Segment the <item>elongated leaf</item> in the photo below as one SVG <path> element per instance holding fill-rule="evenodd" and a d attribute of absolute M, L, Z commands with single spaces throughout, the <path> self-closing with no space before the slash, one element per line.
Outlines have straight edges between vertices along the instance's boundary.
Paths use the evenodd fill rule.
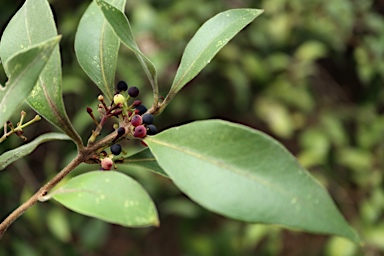
<path fill-rule="evenodd" d="M 152 63 L 141 51 L 137 45 L 134 39 L 130 24 L 128 19 L 123 12 L 113 6 L 102 0 L 96 0 L 97 5 L 99 6 L 109 24 L 114 31 L 118 38 L 131 50 L 135 53 L 146 74 L 148 77 L 153 89 L 155 95 L 159 94 L 158 93 L 157 76 L 157 72 L 155 67 Z"/>
<path fill-rule="evenodd" d="M 71 140 L 69 139 L 71 138 L 64 134 L 60 133 L 48 133 L 40 136 L 35 139 L 31 142 L 29 143 L 12 150 L 5 152 L 1 155 L 0 156 L 0 171 L 4 169 L 10 164 L 15 161 L 29 154 L 36 149 L 36 147 L 43 143 L 54 140 Z"/>
<path fill-rule="evenodd" d="M 4 65 L 4 69 L 8 70 L 9 79 L 5 87 L 0 86 L 0 125 L 4 124 L 23 102 L 32 90 L 36 83 L 40 74 L 47 62 L 54 49 L 59 42 L 61 37 L 56 37 L 47 41 L 34 46 L 34 47 L 19 52 L 13 56 L 12 55 Z"/>
<path fill-rule="evenodd" d="M 180 89 L 192 79 L 208 64 L 221 48 L 225 46 L 236 34 L 263 12 L 263 10 L 253 9 L 233 9 L 218 14 L 203 24 L 196 33 L 185 48 L 182 58 L 171 88 L 170 97 L 177 93 Z"/>
<path fill-rule="evenodd" d="M 0 57 L 4 63 L 15 53 L 51 38 L 57 36 L 57 32 L 53 16 L 49 4 L 46 0 L 27 0 L 19 10 L 13 17 L 7 26 L 2 37 L 0 48 Z M 37 83 L 27 100 L 31 107 L 35 109 L 39 114 L 71 137 L 78 145 L 82 144 L 80 137 L 73 128 L 67 116 L 63 102 L 62 95 L 61 61 L 60 56 L 59 46 L 57 46 L 39 78 Z M 6 66 L 4 70 L 8 73 Z"/>
<path fill-rule="evenodd" d="M 105 19 L 103 14 L 94 1 L 89 6 L 83 15 L 80 21 L 76 35 L 75 42 L 75 49 L 77 58 L 80 65 L 87 74 L 101 90 L 106 97 L 111 100 L 114 94 L 114 82 L 117 59 L 120 42 L 118 38 L 110 27 Z M 109 0 L 107 1 L 119 10 L 123 9 L 125 5 L 125 0 Z"/>
<path fill-rule="evenodd" d="M 179 188 L 193 200 L 210 210 L 232 218 L 249 222 L 256 222 L 283 225 L 287 227 L 318 233 L 332 234 L 345 237 L 355 242 L 360 242 L 359 238 L 340 213 L 325 189 L 307 172 L 283 146 L 270 137 L 260 132 L 244 126 L 219 120 L 200 121 L 167 130 L 157 135 L 147 137 L 145 141 L 156 158 L 159 164 Z"/>
<path fill-rule="evenodd" d="M 76 212 L 89 216 L 98 218 L 105 221 L 130 227 L 158 226 L 159 223 L 156 209 L 152 201 L 144 189 L 138 183 L 128 176 L 118 172 L 112 171 L 93 171 L 74 177 L 56 191 L 51 194 L 53 198 L 68 208 Z"/>
<path fill-rule="evenodd" d="M 123 164 L 128 165 L 138 166 L 156 173 L 169 178 L 167 174 L 164 171 L 158 164 L 155 158 L 151 152 L 148 148 L 146 148 L 132 155 L 125 158 Z"/>

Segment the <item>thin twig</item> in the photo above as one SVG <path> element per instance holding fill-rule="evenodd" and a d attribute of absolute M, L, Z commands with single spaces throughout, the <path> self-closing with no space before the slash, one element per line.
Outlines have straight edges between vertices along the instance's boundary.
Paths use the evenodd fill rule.
<path fill-rule="evenodd" d="M 117 134 L 117 131 L 111 133 L 99 141 L 84 148 L 80 149 L 76 157 L 54 177 L 47 183 L 37 191 L 34 195 L 21 205 L 17 208 L 0 223 L 0 239 L 4 234 L 8 227 L 20 216 L 29 208 L 33 206 L 40 199 L 44 199 L 48 192 L 53 188 L 66 176 L 80 164 L 89 162 L 94 154 L 99 148 L 103 148 L 104 146 L 109 144 L 113 141 Z M 130 124 L 129 122 L 125 122 L 121 124 L 128 132 Z"/>

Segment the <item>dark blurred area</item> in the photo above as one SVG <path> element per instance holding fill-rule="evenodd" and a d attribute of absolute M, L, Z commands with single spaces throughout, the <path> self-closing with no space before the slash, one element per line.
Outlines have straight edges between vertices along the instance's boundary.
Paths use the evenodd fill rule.
<path fill-rule="evenodd" d="M 384 255 L 384 196 L 383 181 L 384 159 L 384 1 L 362 0 L 325 1 L 321 0 L 233 0 L 217 1 L 189 0 L 169 1 L 161 0 L 131 1 L 127 0 L 126 11 L 139 46 L 158 68 L 160 91 L 163 97 L 168 92 L 185 46 L 202 23 L 219 12 L 232 8 L 260 8 L 266 11 L 235 37 L 194 80 L 189 83 L 155 122 L 159 130 L 196 120 L 218 118 L 241 123 L 266 132 L 284 144 L 298 159 L 327 189 L 345 217 L 361 234 L 366 243 L 363 248 L 341 238 L 291 231 L 275 226 L 248 224 L 226 219 L 202 208 L 188 199 L 168 180 L 140 169 L 125 167 L 118 168 L 138 180 L 149 193 L 157 205 L 161 223 L 160 228 L 131 229 L 109 224 L 74 213 L 54 202 L 40 203 L 29 210 L 12 225 L 1 240 L 0 255 L 217 255 L 346 255 Z M 91 1 L 50 1 L 62 39 L 63 85 L 64 99 L 69 117 L 85 141 L 90 135 L 94 125 L 85 110 L 87 105 L 95 107 L 99 90 L 86 75 L 77 62 L 73 46 L 78 22 Z M 73 143 L 60 141 L 42 144 L 31 155 L 16 162 L 0 173 L 0 219 L 4 217 L 32 194 L 70 161 L 76 152 Z M 140 88 L 142 102 L 151 105 L 151 87 L 134 55 L 122 45 L 117 66 L 116 81 L 123 80 Z M 24 1 L 0 1 L 0 33 Z M 25 130 L 25 134 L 30 140 L 45 132 L 58 131 L 47 122 L 41 121 Z M 15 135 L 0 145 L 0 153 L 23 144 Z M 80 165 L 72 175 L 95 169 L 95 166 Z M 130 143 L 124 146 L 129 153 L 140 150 L 140 145 Z M 31 119 L 36 114 L 26 104 L 23 108 Z M 0 82 L 4 84 L 6 77 L 1 67 Z M 17 122 L 17 114 L 12 121 Z"/>

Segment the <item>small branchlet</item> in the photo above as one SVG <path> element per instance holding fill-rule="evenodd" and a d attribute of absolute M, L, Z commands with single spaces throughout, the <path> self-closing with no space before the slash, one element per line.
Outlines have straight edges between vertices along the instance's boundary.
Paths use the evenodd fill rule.
<path fill-rule="evenodd" d="M 13 134 L 15 134 L 19 137 L 25 141 L 28 139 L 24 136 L 23 135 L 23 129 L 28 126 L 36 122 L 41 120 L 41 117 L 38 115 L 36 115 L 33 119 L 28 122 L 24 124 L 23 123 L 24 119 L 26 115 L 26 112 L 22 111 L 21 112 L 21 117 L 19 122 L 18 122 L 16 127 L 15 128 L 11 121 L 7 121 L 4 125 L 4 133 L 2 137 L 0 139 L 0 143 L 1 143 L 6 139 Z M 7 129 L 8 126 L 11 130 L 9 132 Z"/>

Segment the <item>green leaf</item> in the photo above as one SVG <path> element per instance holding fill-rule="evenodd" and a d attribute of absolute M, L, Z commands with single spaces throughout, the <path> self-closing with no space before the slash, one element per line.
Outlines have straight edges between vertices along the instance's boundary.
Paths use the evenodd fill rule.
<path fill-rule="evenodd" d="M 106 97 L 110 100 L 112 100 L 114 93 L 114 82 L 120 41 L 108 24 L 102 13 L 94 1 L 89 6 L 81 18 L 75 38 L 75 49 L 77 58 L 80 65 L 86 73 L 101 90 Z M 108 2 L 114 5 L 118 10 L 122 10 L 125 5 L 125 0 L 109 0 Z"/>
<path fill-rule="evenodd" d="M 48 133 L 40 136 L 35 139 L 31 142 L 29 143 L 12 150 L 5 152 L 1 155 L 0 156 L 0 171 L 4 169 L 10 164 L 15 161 L 29 154 L 36 149 L 36 147 L 43 143 L 54 140 L 71 140 L 69 139 L 71 138 L 64 134 L 60 133 Z"/>
<path fill-rule="evenodd" d="M 10 57 L 4 65 L 4 69 L 8 70 L 9 79 L 6 84 L 6 87 L 0 86 L 0 125 L 3 125 L 11 116 L 23 102 L 32 90 L 40 74 L 47 62 L 54 49 L 62 37 L 55 37 L 55 38 L 48 40 L 33 47 L 19 52 L 13 56 Z"/>
<path fill-rule="evenodd" d="M 296 160 L 283 146 L 269 136 L 248 127 L 219 120 L 210 120 L 196 122 L 163 131 L 157 135 L 146 137 L 145 141 L 156 158 L 159 164 L 181 190 L 193 200 L 212 211 L 241 221 L 282 225 L 288 227 L 317 233 L 332 234 L 345 237 L 355 242 L 360 242 L 359 237 L 348 224 L 340 213 L 327 192 Z"/>
<path fill-rule="evenodd" d="M 57 36 L 57 32 L 52 12 L 48 2 L 44 0 L 27 0 L 19 10 L 13 17 L 7 26 L 2 37 L 0 48 L 0 57 L 4 63 L 14 54 L 22 50 L 33 46 L 49 39 Z M 72 126 L 67 116 L 63 102 L 62 95 L 61 61 L 60 56 L 59 46 L 57 46 L 52 54 L 39 78 L 38 82 L 27 99 L 28 104 L 47 120 L 67 134 L 75 141 L 78 146 L 82 145 L 81 139 Z M 9 73 L 7 68 L 5 67 L 6 73 Z"/>
<path fill-rule="evenodd" d="M 159 222 L 155 206 L 151 199 L 143 188 L 134 180 L 130 177 L 121 173 L 113 171 L 93 171 L 75 177 L 71 179 L 65 184 L 51 194 L 53 198 L 68 208 L 76 212 L 112 223 L 119 224 L 123 226 L 133 227 L 158 226 Z"/>
<path fill-rule="evenodd" d="M 135 41 L 133 35 L 129 21 L 125 14 L 118 9 L 113 6 L 102 0 L 96 0 L 97 5 L 98 5 L 103 13 L 109 24 L 119 39 L 131 50 L 135 53 L 147 76 L 152 86 L 155 97 L 157 97 L 158 93 L 157 76 L 157 72 L 155 67 L 152 63 L 141 51 Z"/>
<path fill-rule="evenodd" d="M 172 85 L 170 93 L 170 97 L 172 97 L 200 72 L 212 59 L 218 52 L 222 48 L 239 32 L 247 25 L 263 12 L 263 10 L 255 9 L 233 9 L 218 14 L 210 19 L 201 26 L 185 48 L 181 61 Z"/>
<path fill-rule="evenodd" d="M 164 171 L 158 164 L 155 158 L 151 152 L 148 148 L 146 148 L 132 155 L 125 158 L 123 164 L 126 165 L 131 165 L 141 167 L 148 170 L 156 173 L 165 177 L 169 178 L 167 174 Z"/>

